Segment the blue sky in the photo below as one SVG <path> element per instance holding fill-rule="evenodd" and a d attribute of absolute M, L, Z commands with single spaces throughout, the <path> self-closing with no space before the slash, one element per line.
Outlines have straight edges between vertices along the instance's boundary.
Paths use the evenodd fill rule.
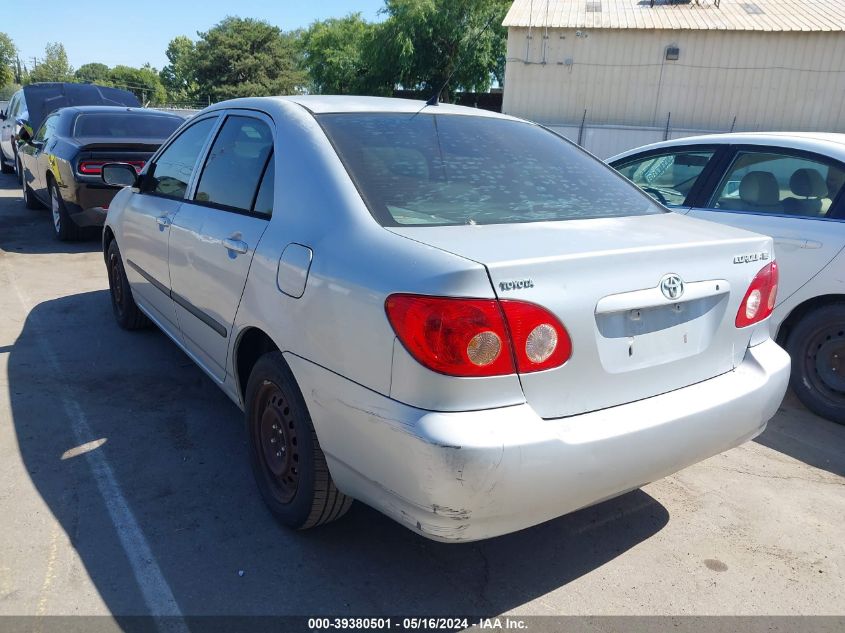
<path fill-rule="evenodd" d="M 177 35 L 187 35 L 195 40 L 197 31 L 205 31 L 228 15 L 263 19 L 285 30 L 308 26 L 314 20 L 360 12 L 367 20 L 377 19 L 384 0 L 149 0 L 114 2 L 82 0 L 42 0 L 38 4 L 38 17 L 33 17 L 33 8 L 28 1 L 14 5 L 21 9 L 2 11 L 0 30 L 12 37 L 28 67 L 33 56 L 42 57 L 47 42 L 62 42 L 67 50 L 70 62 L 76 68 L 88 62 L 100 62 L 112 66 L 119 64 L 140 66 L 147 62 L 160 69 L 167 64 L 165 50 L 170 40 Z"/>

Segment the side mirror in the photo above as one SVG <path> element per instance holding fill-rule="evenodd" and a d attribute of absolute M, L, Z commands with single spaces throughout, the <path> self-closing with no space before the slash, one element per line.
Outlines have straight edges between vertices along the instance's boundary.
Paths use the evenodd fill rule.
<path fill-rule="evenodd" d="M 105 184 L 118 187 L 136 187 L 138 184 L 138 175 L 133 166 L 123 163 L 109 163 L 102 166 L 102 179 Z"/>

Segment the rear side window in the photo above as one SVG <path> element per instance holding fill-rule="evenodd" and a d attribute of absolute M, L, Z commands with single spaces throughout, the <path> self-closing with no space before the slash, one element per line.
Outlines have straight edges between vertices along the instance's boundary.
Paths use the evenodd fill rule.
<path fill-rule="evenodd" d="M 683 207 L 687 197 L 713 155 L 713 151 L 669 151 L 664 153 L 650 154 L 646 157 L 627 158 L 624 163 L 617 163 L 613 165 L 619 172 L 661 203 L 670 207 Z"/>
<path fill-rule="evenodd" d="M 812 217 L 826 217 L 837 197 L 845 184 L 845 171 L 840 165 L 802 155 L 760 151 L 737 152 L 736 158 L 717 189 L 710 206 L 715 209 Z"/>
<path fill-rule="evenodd" d="M 248 211 L 252 209 L 259 183 L 273 148 L 273 139 L 271 129 L 265 122 L 251 117 L 239 116 L 230 116 L 225 121 L 211 149 L 198 185 L 194 200 L 237 210 Z"/>
<path fill-rule="evenodd" d="M 274 183 L 275 163 L 274 156 L 271 156 L 262 179 L 256 198 L 253 210 L 257 213 L 262 215 L 271 216 L 273 211 L 274 191 Z"/>
<path fill-rule="evenodd" d="M 126 113 L 105 114 L 101 113 L 80 114 L 74 122 L 73 137 L 80 137 L 137 138 L 166 139 L 177 129 L 182 122 L 180 118 L 171 116 L 151 115 L 142 113 L 126 112 Z"/>
<path fill-rule="evenodd" d="M 383 226 L 410 225 L 500 224 L 625 216 L 660 213 L 664 211 L 610 168 L 558 136 L 538 126 L 518 121 L 477 116 L 422 114 L 417 115 L 386 113 L 325 114 L 317 116 L 374 216 Z"/>
<path fill-rule="evenodd" d="M 212 117 L 200 121 L 183 131 L 164 151 L 157 159 L 151 171 L 151 178 L 145 190 L 164 196 L 175 198 L 184 198 L 194 167 L 210 133 L 216 122 L 216 118 Z"/>

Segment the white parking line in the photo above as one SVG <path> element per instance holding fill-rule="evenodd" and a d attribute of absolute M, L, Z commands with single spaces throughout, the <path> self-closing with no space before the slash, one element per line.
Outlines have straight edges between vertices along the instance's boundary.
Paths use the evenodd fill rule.
<path fill-rule="evenodd" d="M 83 453 L 114 525 L 116 533 L 125 552 L 150 615 L 183 617 L 170 587 L 160 569 L 149 545 L 117 482 L 111 467 L 103 452 L 98 449 Z M 66 384 L 56 380 L 55 386 L 77 442 L 80 446 L 97 438 L 89 426 L 85 413 L 73 396 Z M 60 362 L 44 336 L 37 335 L 32 338 L 37 342 L 44 359 L 55 376 L 62 375 Z M 32 306 L 14 280 L 14 275 L 5 274 L 6 280 L 15 290 L 21 305 L 36 330 L 41 331 L 38 315 L 32 312 Z M 168 631 L 189 630 L 182 619 L 156 622 L 159 629 Z"/>

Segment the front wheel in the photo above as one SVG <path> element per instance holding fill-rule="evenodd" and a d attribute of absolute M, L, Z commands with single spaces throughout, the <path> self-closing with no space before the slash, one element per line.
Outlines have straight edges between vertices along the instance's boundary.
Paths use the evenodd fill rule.
<path fill-rule="evenodd" d="M 792 358 L 791 386 L 800 400 L 814 413 L 837 423 L 845 425 L 845 303 L 834 303 L 815 309 L 800 320 L 790 333 L 787 342 L 787 348 Z"/>
<path fill-rule="evenodd" d="M 295 529 L 306 529 L 330 522 L 345 514 L 353 500 L 339 491 L 332 480 L 303 398 L 292 374 L 280 352 L 270 352 L 259 358 L 250 375 L 246 391 L 246 415 L 250 461 L 257 484 L 264 500 L 274 515 L 282 524 Z"/>
<path fill-rule="evenodd" d="M 18 158 L 17 169 L 22 189 L 22 194 L 24 203 L 27 209 L 34 210 L 43 208 L 43 206 L 34 195 L 34 193 L 27 183 L 24 175 L 22 165 Z"/>
<path fill-rule="evenodd" d="M 111 301 L 116 320 L 121 328 L 128 330 L 135 330 L 148 327 L 152 324 L 147 317 L 140 310 L 135 302 L 123 265 L 119 249 L 116 240 L 111 240 L 106 252 L 106 260 Z"/>
<path fill-rule="evenodd" d="M 1 155 L 0 157 L 0 173 L 5 174 L 10 174 L 14 173 L 14 167 L 7 164 Z"/>

